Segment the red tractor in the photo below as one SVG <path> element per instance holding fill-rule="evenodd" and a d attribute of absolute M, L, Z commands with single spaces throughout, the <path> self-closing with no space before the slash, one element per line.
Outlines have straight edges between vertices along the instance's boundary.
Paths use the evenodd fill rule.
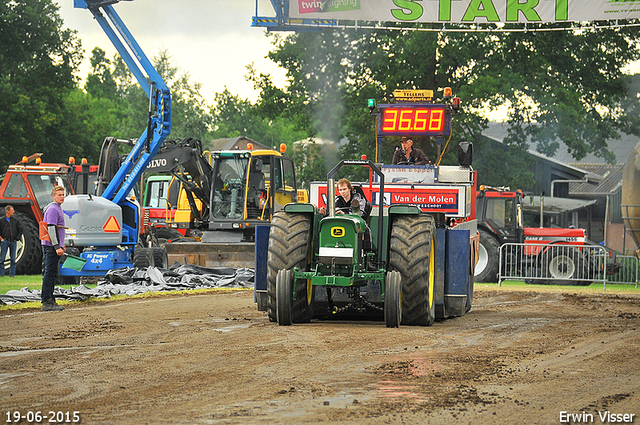
<path fill-rule="evenodd" d="M 96 166 L 89 166 L 84 159 L 82 165 L 75 165 L 75 160 L 70 157 L 69 164 L 49 163 L 40 162 L 42 154 L 38 153 L 24 158 L 17 164 L 8 166 L 6 173 L 0 176 L 0 216 L 4 216 L 5 206 L 12 205 L 15 209 L 14 217 L 21 222 L 23 234 L 17 244 L 16 263 L 16 274 L 40 274 L 42 270 L 42 250 L 39 238 L 38 223 L 43 217 L 43 209 L 52 201 L 50 193 L 55 184 L 65 187 L 67 195 L 76 193 L 76 187 L 82 192 L 90 189 L 92 178 L 96 171 Z M 7 270 L 10 266 L 8 259 L 3 259 L 4 266 Z"/>
<path fill-rule="evenodd" d="M 502 265 L 503 269 L 536 269 L 536 277 L 547 278 L 540 283 L 568 284 L 573 279 L 582 279 L 589 276 L 592 259 L 588 258 L 587 250 L 576 250 L 570 246 L 584 246 L 587 240 L 585 230 L 577 228 L 559 228 L 525 227 L 523 215 L 523 203 L 524 193 L 520 191 L 511 191 L 507 188 L 497 188 L 481 186 L 476 199 L 476 210 L 480 240 L 477 264 L 475 270 L 475 282 L 496 282 L 500 264 L 500 247 L 506 243 L 523 244 L 523 246 L 509 246 L 505 252 Z M 568 247 L 564 250 L 550 249 L 541 244 L 557 247 L 560 245 Z M 580 280 L 577 284 L 591 284 L 590 280 Z"/>

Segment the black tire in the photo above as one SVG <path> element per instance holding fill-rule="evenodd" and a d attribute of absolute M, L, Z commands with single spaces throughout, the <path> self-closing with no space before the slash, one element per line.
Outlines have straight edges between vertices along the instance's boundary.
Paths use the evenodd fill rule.
<path fill-rule="evenodd" d="M 480 236 L 478 253 L 479 259 L 478 263 L 475 268 L 474 275 L 475 276 L 474 281 L 479 282 L 486 282 L 493 283 L 497 282 L 497 277 L 499 266 L 499 252 L 500 246 L 495 237 L 485 230 L 480 229 L 479 232 Z"/>
<path fill-rule="evenodd" d="M 284 270 L 292 270 L 296 267 L 303 271 L 308 271 L 310 256 L 311 228 L 311 217 L 306 214 L 302 214 L 279 212 L 272 218 L 267 256 L 267 293 L 268 297 L 267 308 L 269 320 L 273 322 L 277 321 L 276 304 L 276 278 L 279 271 Z M 308 291 L 309 281 L 299 280 L 296 284 L 296 299 L 293 305 L 292 316 L 292 322 L 309 322 L 313 315 L 313 308 L 312 304 L 314 293 L 312 286 Z"/>
<path fill-rule="evenodd" d="M 154 265 L 154 258 L 152 248 L 144 247 L 140 247 L 135 250 L 133 258 L 133 267 L 138 268 L 146 268 Z"/>
<path fill-rule="evenodd" d="M 586 277 L 588 270 L 586 270 L 587 264 L 582 254 L 575 248 L 557 246 L 542 256 L 542 276 L 547 278 L 540 283 L 552 285 L 586 286 L 591 285 L 592 281 L 576 280 Z"/>
<path fill-rule="evenodd" d="M 163 246 L 167 243 L 172 242 L 183 237 L 183 235 L 177 230 L 172 228 L 164 227 L 156 227 L 156 235 L 159 245 Z"/>
<path fill-rule="evenodd" d="M 276 280 L 276 315 L 278 324 L 282 326 L 287 326 L 291 325 L 293 321 L 292 318 L 294 306 L 293 295 L 293 285 L 292 270 L 287 269 L 285 270 L 281 270 L 277 273 Z"/>
<path fill-rule="evenodd" d="M 390 271 L 386 273 L 385 286 L 384 318 L 387 327 L 399 327 L 402 320 L 402 285 L 401 274 L 397 271 Z"/>
<path fill-rule="evenodd" d="M 469 269 L 468 284 L 468 295 L 465 309 L 465 313 L 470 311 L 472 307 L 473 300 L 474 286 L 475 279 L 474 278 L 474 270 L 473 266 L 475 263 L 475 250 L 473 247 L 470 251 L 470 256 L 471 256 L 469 265 L 470 265 Z"/>
<path fill-rule="evenodd" d="M 167 269 L 168 267 L 168 255 L 166 249 L 163 247 L 153 247 L 151 248 L 153 259 L 153 265 L 158 268 Z"/>
<path fill-rule="evenodd" d="M 17 219 L 20 223 L 22 228 L 23 234 L 21 238 L 17 243 L 16 256 L 16 274 L 24 275 L 41 274 L 42 270 L 42 249 L 41 242 L 39 238 L 39 231 L 38 224 L 27 215 L 21 212 L 15 211 L 13 217 Z M 4 264 L 6 271 L 10 266 L 10 261 L 6 260 Z"/>
<path fill-rule="evenodd" d="M 402 324 L 430 326 L 435 319 L 435 302 L 434 298 L 435 280 L 435 223 L 432 216 L 418 215 L 416 216 L 400 216 L 395 218 L 392 225 L 390 243 L 390 269 L 398 271 L 401 275 L 402 287 Z"/>
<path fill-rule="evenodd" d="M 60 276 L 60 284 L 63 285 L 67 285 L 76 286 L 80 284 L 80 276 Z"/>

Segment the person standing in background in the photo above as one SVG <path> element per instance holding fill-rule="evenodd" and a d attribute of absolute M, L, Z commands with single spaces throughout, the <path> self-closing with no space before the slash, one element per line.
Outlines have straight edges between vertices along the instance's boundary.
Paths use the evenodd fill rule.
<path fill-rule="evenodd" d="M 22 237 L 22 229 L 20 221 L 13 217 L 15 210 L 13 206 L 7 205 L 5 208 L 5 216 L 0 219 L 0 259 L 2 263 L 0 269 L 0 277 L 5 276 L 5 268 L 4 263 L 7 252 L 9 250 L 10 262 L 9 276 L 14 278 L 16 269 L 16 259 L 17 241 Z"/>

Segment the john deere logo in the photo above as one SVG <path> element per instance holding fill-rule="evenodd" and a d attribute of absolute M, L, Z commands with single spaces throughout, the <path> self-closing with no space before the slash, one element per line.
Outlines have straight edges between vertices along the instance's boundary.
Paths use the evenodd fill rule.
<path fill-rule="evenodd" d="M 335 227 L 331 228 L 331 236 L 336 237 L 343 237 L 345 234 L 345 229 L 341 227 Z"/>

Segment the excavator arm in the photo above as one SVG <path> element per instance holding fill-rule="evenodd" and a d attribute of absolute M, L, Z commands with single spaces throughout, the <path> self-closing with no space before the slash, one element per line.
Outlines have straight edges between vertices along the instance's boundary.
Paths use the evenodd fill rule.
<path fill-rule="evenodd" d="M 210 200 L 212 167 L 206 159 L 202 147 L 201 141 L 193 138 L 186 138 L 182 140 L 166 140 L 156 155 L 147 167 L 147 172 L 170 173 L 181 182 L 183 186 L 188 192 L 188 196 L 193 209 L 195 204 L 190 195 L 195 195 L 208 209 Z M 194 215 L 200 219 L 200 213 L 194 209 Z"/>

